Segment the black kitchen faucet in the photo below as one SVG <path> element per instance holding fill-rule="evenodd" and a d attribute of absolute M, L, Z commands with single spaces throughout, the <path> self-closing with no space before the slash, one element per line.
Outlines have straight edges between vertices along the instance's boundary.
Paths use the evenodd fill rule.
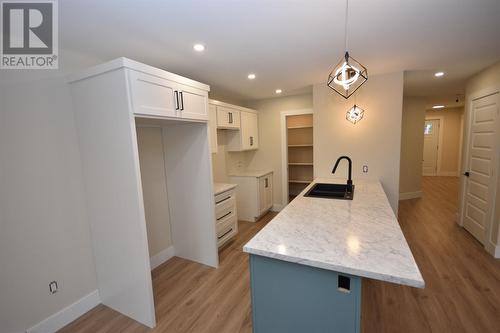
<path fill-rule="evenodd" d="M 353 192 L 352 179 L 352 160 L 347 156 L 342 156 L 337 159 L 337 160 L 332 171 L 332 175 L 333 174 L 335 173 L 340 161 L 345 158 L 348 162 L 348 172 L 347 189 L 346 189 L 348 193 L 352 193 Z"/>

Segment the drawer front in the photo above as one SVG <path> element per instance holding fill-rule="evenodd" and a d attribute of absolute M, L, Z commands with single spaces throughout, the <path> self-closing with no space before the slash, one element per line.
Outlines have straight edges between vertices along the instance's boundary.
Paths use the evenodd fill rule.
<path fill-rule="evenodd" d="M 220 246 L 235 235 L 237 234 L 237 219 L 235 215 L 232 216 L 222 220 L 222 222 L 218 223 L 216 228 L 217 230 L 217 240 L 218 246 Z"/>
<path fill-rule="evenodd" d="M 228 206 L 224 208 L 219 210 L 218 212 L 216 209 L 216 222 L 217 224 L 220 223 L 228 218 L 235 216 L 236 216 L 236 207 L 233 203 L 232 205 L 226 205 Z"/>
<path fill-rule="evenodd" d="M 215 211 L 217 212 L 228 207 L 230 205 L 235 205 L 235 192 L 234 190 L 230 190 L 222 193 L 215 196 Z"/>

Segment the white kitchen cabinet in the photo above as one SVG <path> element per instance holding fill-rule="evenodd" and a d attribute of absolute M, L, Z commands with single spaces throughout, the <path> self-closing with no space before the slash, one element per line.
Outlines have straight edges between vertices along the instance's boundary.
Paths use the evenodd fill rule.
<path fill-rule="evenodd" d="M 240 111 L 234 108 L 226 106 L 219 105 L 217 108 L 217 128 L 222 129 L 236 129 L 236 130 L 240 129 Z"/>
<path fill-rule="evenodd" d="M 273 204 L 273 171 L 245 171 L 247 172 L 236 173 L 229 176 L 230 183 L 238 184 L 236 191 L 238 216 L 240 220 L 255 222 L 272 208 Z"/>
<path fill-rule="evenodd" d="M 148 237 L 146 219 L 148 207 L 145 203 L 144 190 L 140 170 L 139 144 L 145 144 L 137 140 L 137 127 L 153 127 L 161 130 L 160 150 L 154 150 L 154 160 L 163 161 L 155 166 L 166 174 L 164 184 L 167 194 L 162 204 L 168 209 L 174 255 L 214 267 L 218 266 L 217 238 L 213 184 L 211 171 L 209 137 L 207 126 L 209 86 L 123 57 L 68 77 L 70 85 L 81 157 L 88 216 L 99 296 L 103 304 L 151 328 L 156 325 Z M 142 146 L 143 151 L 153 152 L 150 146 Z"/>
<path fill-rule="evenodd" d="M 174 74 L 163 71 L 158 72 L 158 69 L 150 70 L 151 66 L 146 66 L 150 68 L 129 72 L 129 83 L 134 114 L 144 116 L 177 118 L 181 118 L 193 120 L 208 120 L 208 112 L 207 107 L 208 93 L 205 85 L 199 83 L 193 84 L 193 81 Z"/>
<path fill-rule="evenodd" d="M 227 136 L 227 151 L 240 151 L 253 150 L 258 149 L 259 145 L 258 124 L 258 116 L 257 112 L 241 111 L 240 114 L 240 131 L 235 131 L 229 132 Z"/>
<path fill-rule="evenodd" d="M 219 248 L 224 245 L 236 235 L 238 231 L 238 221 L 236 201 L 236 193 L 234 188 L 215 195 L 216 230 L 217 232 L 217 244 Z"/>
<path fill-rule="evenodd" d="M 208 124 L 209 136 L 211 151 L 212 154 L 218 152 L 218 148 L 217 129 L 217 109 L 215 105 L 211 104 L 209 104 L 209 120 Z"/>

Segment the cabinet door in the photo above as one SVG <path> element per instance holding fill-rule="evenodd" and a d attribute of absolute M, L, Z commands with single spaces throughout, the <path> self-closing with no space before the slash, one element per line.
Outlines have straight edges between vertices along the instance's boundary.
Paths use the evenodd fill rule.
<path fill-rule="evenodd" d="M 254 113 L 246 112 L 241 112 L 241 146 L 242 150 L 250 150 L 258 148 L 258 115 Z"/>
<path fill-rule="evenodd" d="M 266 191 L 266 207 L 267 209 L 271 209 L 273 205 L 273 175 L 271 174 L 266 176 L 267 181 Z"/>
<path fill-rule="evenodd" d="M 208 125 L 210 145 L 211 149 L 211 153 L 217 153 L 218 149 L 217 134 L 217 117 L 216 106 L 211 104 L 209 104 L 209 120 Z"/>
<path fill-rule="evenodd" d="M 130 71 L 130 80 L 132 99 L 134 114 L 140 115 L 170 117 L 177 117 L 179 114 L 177 100 L 177 84 L 173 82 L 143 73 L 132 71 Z"/>
<path fill-rule="evenodd" d="M 179 86 L 179 104 L 180 114 L 182 118 L 198 120 L 208 120 L 208 96 L 207 92 L 198 89 L 185 86 Z"/>
<path fill-rule="evenodd" d="M 221 106 L 217 106 L 217 124 L 218 128 L 225 129 L 240 129 L 240 111 L 227 107 Z"/>
<path fill-rule="evenodd" d="M 258 178 L 258 193 L 259 197 L 258 199 L 259 215 L 266 211 L 267 207 L 266 208 L 267 202 L 267 189 L 266 184 L 268 184 L 268 181 L 266 181 L 266 176 Z"/>

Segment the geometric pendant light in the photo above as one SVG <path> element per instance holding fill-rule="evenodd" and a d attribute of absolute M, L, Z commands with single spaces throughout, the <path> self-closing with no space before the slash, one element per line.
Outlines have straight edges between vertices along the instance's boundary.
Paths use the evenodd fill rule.
<path fill-rule="evenodd" d="M 347 111 L 346 115 L 346 119 L 352 123 L 355 124 L 361 120 L 362 119 L 363 119 L 364 114 L 364 110 L 355 104 L 352 108 Z"/>
<path fill-rule="evenodd" d="M 364 66 L 349 55 L 348 48 L 347 28 L 348 28 L 348 0 L 346 0 L 345 29 L 345 52 L 344 56 L 329 74 L 327 85 L 341 96 L 347 99 L 368 79 L 368 75 L 366 67 Z"/>

